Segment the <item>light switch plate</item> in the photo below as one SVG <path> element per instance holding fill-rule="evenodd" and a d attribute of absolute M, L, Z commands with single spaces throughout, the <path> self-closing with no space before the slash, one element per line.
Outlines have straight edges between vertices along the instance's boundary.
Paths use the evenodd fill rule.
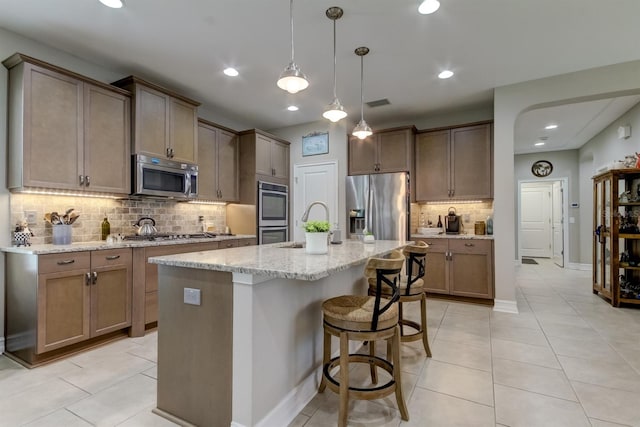
<path fill-rule="evenodd" d="M 183 301 L 185 304 L 196 305 L 198 306 L 201 305 L 201 293 L 200 289 L 188 288 L 184 288 Z"/>

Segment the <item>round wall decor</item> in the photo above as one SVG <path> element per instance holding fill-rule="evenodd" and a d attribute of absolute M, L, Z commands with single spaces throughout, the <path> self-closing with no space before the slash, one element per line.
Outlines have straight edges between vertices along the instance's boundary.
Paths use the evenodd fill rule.
<path fill-rule="evenodd" d="M 552 173 L 553 169 L 553 165 L 549 161 L 543 160 L 538 161 L 534 162 L 531 168 L 532 174 L 537 177 L 544 177 L 548 176 Z"/>

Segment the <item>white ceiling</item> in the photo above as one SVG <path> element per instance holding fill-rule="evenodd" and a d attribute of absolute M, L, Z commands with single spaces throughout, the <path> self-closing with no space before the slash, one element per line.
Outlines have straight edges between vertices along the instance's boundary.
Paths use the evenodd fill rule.
<path fill-rule="evenodd" d="M 492 106 L 494 87 L 600 66 L 638 59 L 640 0 L 440 0 L 442 6 L 434 15 L 418 15 L 416 0 L 351 0 L 343 2 L 323 0 L 296 0 L 294 6 L 296 61 L 310 78 L 310 88 L 293 96 L 275 87 L 276 78 L 289 61 L 289 2 L 285 0 L 123 0 L 126 6 L 119 10 L 108 9 L 95 0 L 0 0 L 0 26 L 124 74 L 135 74 L 186 94 L 233 121 L 270 129 L 319 120 L 323 109 L 332 99 L 332 26 L 324 11 L 331 6 L 342 6 L 345 15 L 337 22 L 338 95 L 349 114 L 349 120 L 355 124 L 360 114 L 359 58 L 352 52 L 359 46 L 368 46 L 372 52 L 365 57 L 365 102 L 387 97 L 392 105 L 365 109 L 365 117 L 374 130 L 379 123 L 407 122 L 455 111 Z M 537 122 L 556 121 L 566 133 L 557 142 L 568 148 L 606 115 L 602 109 L 619 112 L 638 101 L 629 99 L 607 105 L 605 101 L 583 106 L 527 113 L 526 120 L 520 120 L 516 152 L 527 152 L 532 138 L 540 136 Z M 241 75 L 233 79 L 221 74 L 225 66 L 236 66 Z M 437 73 L 447 67 L 457 74 L 449 80 L 438 80 Z M 294 114 L 285 110 L 293 102 L 301 108 Z M 562 125 L 562 120 L 572 120 L 572 127 Z"/>

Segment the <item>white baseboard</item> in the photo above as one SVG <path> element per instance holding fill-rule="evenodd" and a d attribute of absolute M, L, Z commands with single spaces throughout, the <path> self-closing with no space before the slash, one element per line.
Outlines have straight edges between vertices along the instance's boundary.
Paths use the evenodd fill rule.
<path fill-rule="evenodd" d="M 567 267 L 568 269 L 586 271 L 592 271 L 592 264 L 580 263 L 568 263 Z"/>
<path fill-rule="evenodd" d="M 5 339 L 4 337 L 0 337 L 0 354 L 3 354 L 5 350 Z"/>
<path fill-rule="evenodd" d="M 494 304 L 493 311 L 517 314 L 519 313 L 516 300 L 504 300 L 494 299 Z"/>

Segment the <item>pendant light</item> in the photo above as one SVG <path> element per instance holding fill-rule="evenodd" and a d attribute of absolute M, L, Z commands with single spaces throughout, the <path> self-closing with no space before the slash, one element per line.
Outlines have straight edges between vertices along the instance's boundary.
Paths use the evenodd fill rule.
<path fill-rule="evenodd" d="M 348 115 L 347 114 L 337 96 L 336 81 L 336 20 L 341 18 L 343 15 L 343 9 L 339 7 L 331 7 L 326 10 L 326 16 L 333 21 L 333 97 L 333 101 L 326 109 L 323 114 L 324 117 L 332 122 L 337 122 Z"/>
<path fill-rule="evenodd" d="M 360 122 L 356 125 L 352 133 L 352 135 L 360 139 L 364 139 L 372 134 L 372 130 L 371 129 L 364 119 L 363 108 L 364 103 L 363 90 L 363 57 L 369 53 L 369 48 L 365 47 L 359 47 L 355 49 L 356 55 L 360 56 L 361 62 L 361 118 Z"/>
<path fill-rule="evenodd" d="M 420 14 L 431 14 L 435 12 L 439 9 L 440 5 L 439 1 L 437 0 L 425 0 L 420 3 L 418 10 Z"/>
<path fill-rule="evenodd" d="M 280 75 L 280 76 L 277 82 L 277 86 L 286 91 L 292 94 L 296 93 L 307 88 L 309 84 L 305 75 L 294 61 L 294 52 L 293 29 L 293 0 L 290 0 L 290 19 L 291 41 L 291 60 L 289 64 Z"/>

